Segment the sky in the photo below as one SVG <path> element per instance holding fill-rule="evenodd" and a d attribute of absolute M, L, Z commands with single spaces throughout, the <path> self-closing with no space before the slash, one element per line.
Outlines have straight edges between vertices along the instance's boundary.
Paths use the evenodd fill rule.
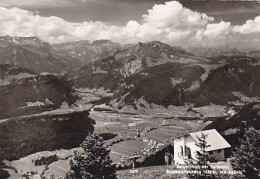
<path fill-rule="evenodd" d="M 70 41 L 108 39 L 121 43 L 135 43 L 140 41 L 144 42 L 148 41 L 157 40 L 171 45 L 180 46 L 195 45 L 199 44 L 203 46 L 223 46 L 225 45 L 255 47 L 260 46 L 260 3 L 252 1 L 196 1 L 184 0 L 176 1 L 154 0 L 36 0 L 0 0 L 0 35 L 19 36 L 36 36 L 45 41 L 52 43 L 60 43 Z"/>

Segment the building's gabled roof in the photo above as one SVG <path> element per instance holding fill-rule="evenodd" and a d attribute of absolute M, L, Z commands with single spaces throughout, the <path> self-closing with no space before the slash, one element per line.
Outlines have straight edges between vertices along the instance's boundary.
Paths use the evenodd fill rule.
<path fill-rule="evenodd" d="M 198 142 L 198 138 L 196 137 L 200 137 L 201 139 L 202 133 L 206 135 L 206 139 L 207 145 L 210 145 L 210 147 L 206 148 L 206 151 L 209 151 L 221 149 L 229 148 L 232 146 L 214 129 L 210 129 L 212 130 L 206 130 L 197 132 L 189 133 L 190 136 L 197 142 Z"/>

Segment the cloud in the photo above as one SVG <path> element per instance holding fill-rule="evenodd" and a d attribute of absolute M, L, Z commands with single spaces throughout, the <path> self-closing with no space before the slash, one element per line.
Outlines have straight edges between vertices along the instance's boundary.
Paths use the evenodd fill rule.
<path fill-rule="evenodd" d="M 89 2 L 93 2 L 96 0 L 1 0 L 0 3 L 0 7 L 41 7 L 39 8 L 46 7 L 52 8 L 55 7 L 66 7 L 73 6 L 77 4 L 80 4 Z"/>
<path fill-rule="evenodd" d="M 147 41 L 158 40 L 173 45 L 180 45 L 184 46 L 191 45 L 211 46 L 224 45 L 241 45 L 249 42 L 252 47 L 260 44 L 259 40 L 260 26 L 260 15 L 253 20 L 249 20 L 244 24 L 240 26 L 234 26 L 229 22 L 222 21 L 218 23 L 214 23 L 214 18 L 202 13 L 196 12 L 184 7 L 178 1 L 173 1 L 159 5 L 155 5 L 152 9 L 148 10 L 147 14 L 143 15 L 141 22 L 131 20 L 125 26 L 117 26 L 102 22 L 97 21 L 93 22 L 80 22 L 82 23 L 69 22 L 61 18 L 53 16 L 49 17 L 44 17 L 34 14 L 30 11 L 17 8 L 8 8 L 0 7 L 0 35 L 19 36 L 36 36 L 47 42 L 54 43 L 58 43 L 70 41 L 84 40 L 88 40 L 92 41 L 100 39 L 108 39 L 125 44 L 126 43 L 135 43 L 141 41 Z M 49 0 L 40 0 L 44 2 Z M 54 0 L 58 1 L 62 0 Z"/>
<path fill-rule="evenodd" d="M 33 7 L 37 6 L 46 7 L 57 6 L 61 6 L 67 3 L 67 0 L 39 0 L 35 1 L 29 0 L 1 0 L 0 2 L 0 6 L 3 7 Z"/>
<path fill-rule="evenodd" d="M 235 32 L 238 32 L 242 34 L 258 34 L 259 36 L 260 32 L 260 16 L 256 17 L 254 20 L 250 20 L 246 21 L 246 23 L 240 26 L 235 26 L 234 29 Z"/>
<path fill-rule="evenodd" d="M 167 2 L 164 4 L 159 5 L 155 5 L 152 9 L 148 10 L 148 14 L 147 15 L 143 15 L 144 19 L 144 21 L 148 24 L 158 28 L 165 28 L 169 27 L 177 29 L 190 28 L 200 28 L 204 26 L 207 22 L 213 21 L 213 17 L 209 17 L 205 14 L 194 12 L 189 9 L 183 7 L 180 3 L 176 1 L 171 1 L 173 2 Z"/>

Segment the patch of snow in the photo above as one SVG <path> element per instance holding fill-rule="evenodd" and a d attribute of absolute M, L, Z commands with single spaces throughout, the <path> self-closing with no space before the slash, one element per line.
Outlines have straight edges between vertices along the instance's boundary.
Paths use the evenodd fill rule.
<path fill-rule="evenodd" d="M 139 56 L 137 59 L 129 62 L 124 65 L 124 70 L 126 74 L 126 76 L 129 76 L 141 70 L 142 68 L 142 60 Z"/>
<path fill-rule="evenodd" d="M 45 103 L 49 105 L 53 105 L 54 103 L 47 98 L 45 99 Z"/>
<path fill-rule="evenodd" d="M 102 86 L 102 88 L 75 88 L 75 90 L 78 94 L 89 93 L 94 95 L 98 97 L 108 97 L 114 95 L 114 93 L 113 93 L 108 89 L 105 90 Z"/>
<path fill-rule="evenodd" d="M 107 74 L 107 71 L 101 69 L 99 66 L 97 67 L 92 66 L 93 75 L 94 74 Z"/>
<path fill-rule="evenodd" d="M 201 114 L 205 117 L 216 117 L 225 116 L 229 116 L 229 114 L 227 114 L 227 111 L 226 106 L 216 105 L 212 104 L 208 106 L 196 107 L 198 108 L 193 108 L 191 109 Z"/>
<path fill-rule="evenodd" d="M 246 104 L 244 103 L 239 100 L 235 101 L 228 101 L 228 104 L 231 105 L 239 106 L 243 106 Z"/>
<path fill-rule="evenodd" d="M 56 76 L 60 74 L 54 73 L 43 72 L 39 74 L 42 76 L 55 75 Z M 48 63 L 50 63 L 49 61 Z M 52 65 L 53 65 L 53 64 L 52 63 Z"/>
<path fill-rule="evenodd" d="M 27 103 L 27 107 L 41 106 L 42 106 L 46 105 L 42 102 L 38 101 L 34 102 L 25 102 Z"/>
<path fill-rule="evenodd" d="M 224 62 L 220 63 L 219 65 L 219 63 L 215 64 L 205 64 L 201 63 L 195 64 L 202 67 L 203 67 L 205 71 L 206 72 L 202 74 L 200 78 L 203 82 L 204 81 L 208 78 L 209 74 L 211 71 L 223 66 L 227 64 Z"/>
<path fill-rule="evenodd" d="M 69 106 L 67 102 L 63 102 L 60 107 L 62 109 L 69 109 Z"/>
<path fill-rule="evenodd" d="M 109 104 L 114 108 L 117 109 L 121 106 L 123 106 L 123 110 L 122 108 L 123 111 L 125 107 L 128 108 L 127 105 L 124 104 L 124 99 L 131 93 L 129 92 L 127 93 L 119 98 L 120 99 L 116 98 L 112 100 L 111 100 Z"/>
<path fill-rule="evenodd" d="M 197 81 L 193 82 L 194 83 L 190 86 L 191 87 L 186 90 L 191 91 L 197 90 L 200 86 L 200 82 L 198 81 Z"/>
<path fill-rule="evenodd" d="M 255 102 L 260 102 L 260 98 L 258 97 L 249 97 L 245 95 L 238 91 L 236 91 L 232 92 L 233 95 L 237 97 L 239 97 L 242 102 L 250 103 Z"/>
<path fill-rule="evenodd" d="M 226 135 L 234 134 L 239 130 L 237 128 L 233 128 L 229 129 L 223 132 L 225 136 Z"/>
<path fill-rule="evenodd" d="M 197 58 L 189 56 L 186 56 L 182 55 L 184 56 L 180 56 L 177 58 L 177 62 L 180 63 L 184 64 L 191 63 L 195 63 L 195 64 L 200 62 L 202 60 L 199 58 Z"/>
<path fill-rule="evenodd" d="M 140 72 L 140 75 L 147 76 L 150 74 L 146 72 L 142 72 L 141 74 Z"/>
<path fill-rule="evenodd" d="M 13 76 L 12 77 L 12 78 L 20 80 L 21 79 L 32 78 L 38 76 L 34 74 L 24 73 L 20 73 L 20 74 Z"/>
<path fill-rule="evenodd" d="M 234 116 L 236 113 L 236 111 L 232 109 L 231 109 L 227 112 L 231 117 Z"/>
<path fill-rule="evenodd" d="M 260 104 L 256 104 L 258 105 L 254 105 L 253 109 L 260 109 Z"/>
<path fill-rule="evenodd" d="M 171 80 L 172 85 L 175 86 L 182 83 L 183 81 L 183 79 L 181 78 L 170 78 Z"/>
<path fill-rule="evenodd" d="M 16 75 L 11 75 L 4 78 L 6 79 L 0 79 L 0 85 L 7 85 L 11 83 L 15 80 L 20 80 L 24 79 L 33 78 L 37 76 L 38 75 L 26 73 L 21 73 Z"/>
<path fill-rule="evenodd" d="M 5 80 L 1 80 L 0 78 L 0 85 L 2 85 L 2 86 L 11 84 L 11 81 Z"/>
<path fill-rule="evenodd" d="M 205 73 L 200 76 L 202 77 L 200 77 L 202 81 L 205 81 L 207 79 L 211 69 L 209 68 L 205 68 Z"/>
<path fill-rule="evenodd" d="M 239 68 L 238 72 L 241 73 L 245 73 L 245 70 Z"/>

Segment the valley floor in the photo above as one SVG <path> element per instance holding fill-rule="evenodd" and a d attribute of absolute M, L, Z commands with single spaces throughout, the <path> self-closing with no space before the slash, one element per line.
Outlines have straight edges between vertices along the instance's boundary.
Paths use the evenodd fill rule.
<path fill-rule="evenodd" d="M 90 113 L 90 117 L 96 121 L 95 129 L 96 133 L 102 134 L 103 133 L 113 133 L 117 135 L 116 137 L 106 141 L 106 144 L 111 150 L 110 156 L 114 163 L 120 163 L 123 156 L 124 157 L 128 157 L 140 153 L 145 149 L 149 150 L 152 147 L 163 146 L 171 138 L 191 131 L 192 130 L 199 130 L 203 125 L 203 120 L 183 120 L 176 118 L 163 118 L 155 116 L 147 115 L 128 114 L 108 111 L 98 111 L 92 110 Z M 29 178 L 36 178 L 41 175 L 47 177 L 51 174 L 57 177 L 62 176 L 64 177 L 69 169 L 69 161 L 74 149 L 66 150 L 60 149 L 62 150 L 39 152 L 14 161 L 5 161 L 5 164 L 14 169 L 7 169 L 13 179 L 18 178 L 24 175 L 34 175 Z M 44 156 L 47 157 L 57 155 L 58 160 L 46 165 L 35 166 L 34 162 Z M 162 168 L 157 174 L 164 176 Z M 139 175 L 146 175 L 145 171 L 141 174 Z M 120 170 L 119 175 L 122 175 Z M 78 151 L 81 148 L 77 148 Z"/>
<path fill-rule="evenodd" d="M 186 133 L 200 130 L 211 121 L 204 118 L 221 117 L 229 115 L 227 110 L 220 106 L 206 106 L 199 108 L 194 108 L 195 111 L 187 112 L 188 108 L 186 107 L 176 107 L 176 109 L 166 110 L 160 113 L 148 114 L 140 113 L 129 113 L 105 108 L 108 106 L 94 106 L 90 112 L 89 117 L 96 121 L 95 128 L 95 132 L 99 134 L 116 134 L 115 137 L 106 141 L 105 145 L 111 149 L 110 156 L 114 164 L 122 164 L 122 159 L 125 157 L 130 157 L 136 155 L 141 155 L 142 157 L 139 161 L 160 150 L 169 145 L 173 145 L 171 139 L 177 136 L 180 136 Z M 52 174 L 56 177 L 64 177 L 69 169 L 69 160 L 72 155 L 74 149 L 68 150 L 60 150 L 39 152 L 14 161 L 5 161 L 5 165 L 9 166 L 8 172 L 11 174 L 11 179 L 19 178 L 26 174 L 30 178 L 36 178 L 42 176 L 48 177 Z M 151 167 L 140 169 L 138 173 L 133 174 L 131 170 L 126 170 L 118 171 L 119 178 L 145 178 L 156 176 L 163 178 L 176 177 L 166 174 L 165 171 L 170 168 L 162 165 L 157 167 Z M 48 157 L 56 155 L 57 156 L 57 160 L 45 165 L 35 166 L 35 161 L 44 156 Z M 39 116 L 52 114 L 63 113 L 69 109 L 59 109 L 46 113 L 46 112 L 39 115 Z M 74 109 L 71 111 L 85 110 L 86 108 Z M 208 111 L 214 111 L 215 114 L 211 113 L 209 115 Z M 198 118 L 198 115 L 201 115 L 205 117 Z M 0 122 L 4 122 L 5 120 L 0 121 Z"/>

